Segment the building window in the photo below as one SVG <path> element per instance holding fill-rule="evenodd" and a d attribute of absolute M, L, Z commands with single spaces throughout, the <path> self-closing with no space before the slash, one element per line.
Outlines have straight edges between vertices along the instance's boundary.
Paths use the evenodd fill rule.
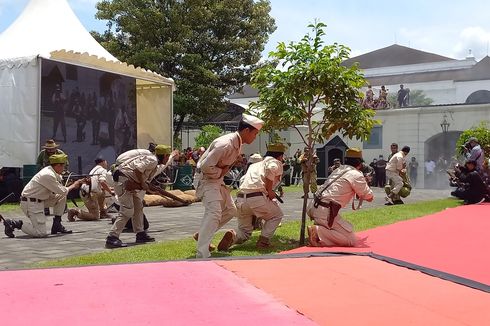
<path fill-rule="evenodd" d="M 383 148 L 382 139 L 382 126 L 374 126 L 371 131 L 371 134 L 368 140 L 363 143 L 363 148 L 366 149 L 381 149 Z"/>

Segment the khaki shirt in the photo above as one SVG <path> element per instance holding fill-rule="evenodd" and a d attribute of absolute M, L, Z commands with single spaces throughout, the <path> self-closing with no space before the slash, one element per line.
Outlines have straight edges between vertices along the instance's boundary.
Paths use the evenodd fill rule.
<path fill-rule="evenodd" d="M 283 173 L 283 163 L 273 157 L 267 156 L 260 162 L 255 163 L 250 165 L 242 181 L 240 186 L 240 190 L 245 193 L 257 192 L 258 191 L 266 193 L 265 183 L 266 179 L 272 180 L 274 188 L 280 181 Z"/>
<path fill-rule="evenodd" d="M 299 159 L 301 163 L 301 167 L 303 172 L 306 172 L 307 170 L 308 155 L 305 153 L 299 157 Z M 316 171 L 316 166 L 319 162 L 319 159 L 316 154 L 313 154 L 313 163 L 310 169 L 310 172 L 312 172 Z"/>
<path fill-rule="evenodd" d="M 344 207 L 351 201 L 354 195 L 358 195 L 361 199 L 369 200 L 373 197 L 373 193 L 368 185 L 364 176 L 360 171 L 353 167 L 348 165 L 341 165 L 341 166 L 332 172 L 332 173 L 325 182 L 326 186 L 333 180 L 335 180 L 329 187 L 322 192 L 324 188 L 323 186 L 317 191 L 316 195 L 320 195 L 320 199 L 332 200 Z"/>
<path fill-rule="evenodd" d="M 387 170 L 394 172 L 399 172 L 404 168 L 405 164 L 405 157 L 404 152 L 400 151 L 393 155 L 387 164 L 386 169 Z"/>
<path fill-rule="evenodd" d="M 107 170 L 103 167 L 99 165 L 96 165 L 90 172 L 89 174 L 92 175 L 91 180 L 90 191 L 96 193 L 101 193 L 103 190 L 101 186 L 102 181 L 103 182 L 107 182 Z M 83 189 L 88 192 L 88 185 L 84 184 L 83 183 L 82 188 Z"/>
<path fill-rule="evenodd" d="M 44 149 L 42 150 L 41 150 L 37 158 L 36 163 L 38 170 L 40 170 L 45 167 L 50 165 L 49 159 L 50 155 L 49 156 L 45 149 Z M 58 149 L 56 149 L 54 154 L 65 154 L 62 150 Z M 68 160 L 65 164 L 65 166 L 64 170 L 68 171 L 69 164 Z"/>
<path fill-rule="evenodd" d="M 22 192 L 22 196 L 30 198 L 34 198 L 42 200 L 48 200 L 53 193 L 55 194 L 66 195 L 69 189 L 61 184 L 62 180 L 61 176 L 55 172 L 55 171 L 50 165 L 40 170 L 24 188 Z"/>
<path fill-rule="evenodd" d="M 214 140 L 198 161 L 197 166 L 198 171 L 202 174 L 202 180 L 209 180 L 222 181 L 224 176 L 228 171 L 231 166 L 235 163 L 240 156 L 241 152 L 242 142 L 241 138 L 238 132 L 231 133 L 221 136 Z"/>
<path fill-rule="evenodd" d="M 158 163 L 156 156 L 152 154 L 141 154 L 126 161 L 122 163 L 118 166 L 118 170 L 124 174 L 127 177 L 135 181 L 140 182 L 135 173 L 136 169 L 143 174 L 143 181 L 149 181 L 153 179 L 156 175 Z"/>

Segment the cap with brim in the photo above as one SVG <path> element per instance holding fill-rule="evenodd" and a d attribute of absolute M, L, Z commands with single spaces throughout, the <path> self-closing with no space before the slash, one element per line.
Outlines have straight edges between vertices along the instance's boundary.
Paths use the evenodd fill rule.
<path fill-rule="evenodd" d="M 470 137 L 467 142 L 472 142 L 470 141 L 478 142 L 478 139 L 475 137 Z"/>
<path fill-rule="evenodd" d="M 348 158 L 358 158 L 362 159 L 362 150 L 361 150 L 357 148 L 348 148 L 346 151 L 345 157 Z"/>
<path fill-rule="evenodd" d="M 468 160 L 464 163 L 466 164 L 470 164 L 477 165 L 477 161 L 475 160 Z"/>
<path fill-rule="evenodd" d="M 54 154 L 49 157 L 49 160 L 50 164 L 61 164 L 59 163 L 65 164 L 67 161 L 67 155 L 65 154 Z"/>
<path fill-rule="evenodd" d="M 55 149 L 59 147 L 59 145 L 55 143 L 56 142 L 52 139 L 48 139 L 43 147 L 43 149 Z"/>
<path fill-rule="evenodd" d="M 276 152 L 283 153 L 286 151 L 286 147 L 284 144 L 280 143 L 271 143 L 267 145 L 267 150 L 270 152 Z"/>
<path fill-rule="evenodd" d="M 242 114 L 242 121 L 253 127 L 258 130 L 259 130 L 263 127 L 264 123 L 264 121 L 254 116 L 246 114 Z"/>
<path fill-rule="evenodd" d="M 171 146 L 167 145 L 157 145 L 155 148 L 155 154 L 157 155 L 161 155 L 170 154 L 171 152 Z"/>

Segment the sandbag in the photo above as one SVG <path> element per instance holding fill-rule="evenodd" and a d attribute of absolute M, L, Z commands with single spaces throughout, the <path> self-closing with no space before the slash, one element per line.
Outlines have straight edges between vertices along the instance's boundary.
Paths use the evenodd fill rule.
<path fill-rule="evenodd" d="M 177 207 L 184 206 L 183 203 L 164 196 L 159 195 L 155 195 L 145 194 L 144 201 L 144 206 L 156 206 L 173 207 Z M 169 192 L 178 197 L 190 203 L 196 202 L 195 196 L 190 195 L 183 192 L 179 190 L 173 190 Z"/>

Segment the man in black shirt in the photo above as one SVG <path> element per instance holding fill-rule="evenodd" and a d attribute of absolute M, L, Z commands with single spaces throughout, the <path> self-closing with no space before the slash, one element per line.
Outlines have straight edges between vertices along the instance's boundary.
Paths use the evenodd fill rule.
<path fill-rule="evenodd" d="M 464 200 L 464 204 L 474 204 L 482 202 L 487 196 L 487 189 L 480 175 L 476 170 L 476 161 L 472 160 L 468 160 L 465 165 L 465 169 L 456 169 L 455 174 L 463 186 L 452 192 L 451 195 Z"/>

